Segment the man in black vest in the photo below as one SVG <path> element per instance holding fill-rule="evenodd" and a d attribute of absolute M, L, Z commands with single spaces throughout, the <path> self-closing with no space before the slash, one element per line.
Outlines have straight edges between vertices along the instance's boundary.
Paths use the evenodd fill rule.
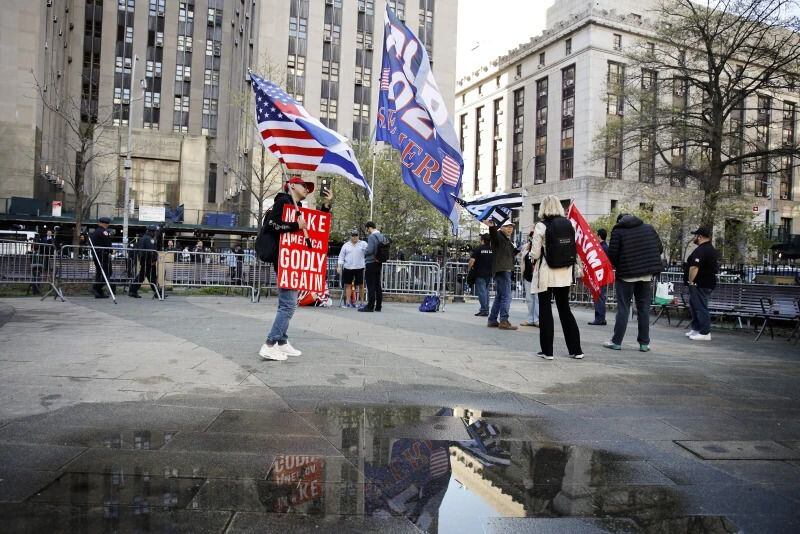
<path fill-rule="evenodd" d="M 488 289 L 490 285 L 492 277 L 492 264 L 493 260 L 490 242 L 490 238 L 488 234 L 483 234 L 480 236 L 481 244 L 474 249 L 468 263 L 468 271 L 473 271 L 474 281 L 475 293 L 479 301 L 479 309 L 475 316 L 486 317 L 489 315 L 489 296 Z"/>
<path fill-rule="evenodd" d="M 625 334 L 630 311 L 631 299 L 635 299 L 638 323 L 638 332 L 637 339 L 640 351 L 645 352 L 650 351 L 649 322 L 649 314 L 652 295 L 652 277 L 662 271 L 662 259 L 663 245 L 654 228 L 631 214 L 620 214 L 611 235 L 608 253 L 609 258 L 615 269 L 616 280 L 615 284 L 617 303 L 617 310 L 613 338 L 602 346 L 614 350 L 621 350 L 621 344 Z"/>

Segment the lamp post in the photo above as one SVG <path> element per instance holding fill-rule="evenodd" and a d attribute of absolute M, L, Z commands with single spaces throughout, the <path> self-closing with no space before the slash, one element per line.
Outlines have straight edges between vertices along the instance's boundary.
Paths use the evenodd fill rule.
<path fill-rule="evenodd" d="M 134 55 L 129 88 L 129 106 L 127 136 L 127 153 L 124 162 L 125 185 L 124 191 L 123 225 L 122 236 L 123 246 L 126 251 L 128 247 L 129 208 L 130 202 L 130 185 L 132 161 L 132 115 L 133 93 L 133 82 L 135 78 L 138 55 Z"/>

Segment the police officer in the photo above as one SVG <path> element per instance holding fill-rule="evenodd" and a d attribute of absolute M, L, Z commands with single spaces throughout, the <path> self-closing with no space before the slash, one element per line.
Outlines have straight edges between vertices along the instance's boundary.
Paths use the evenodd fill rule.
<path fill-rule="evenodd" d="M 154 298 L 158 295 L 157 267 L 158 255 L 157 251 L 156 240 L 158 229 L 157 225 L 149 225 L 145 234 L 138 242 L 139 269 L 135 284 L 131 285 L 128 296 L 134 298 L 141 298 L 138 292 L 146 277 L 154 291 Z"/>
<path fill-rule="evenodd" d="M 112 244 L 111 237 L 109 230 L 111 219 L 107 217 L 102 217 L 98 219 L 98 225 L 90 237 L 91 242 L 95 248 L 94 260 L 95 264 L 95 282 L 91 288 L 95 298 L 108 298 L 103 289 L 105 285 L 102 272 L 104 272 L 110 283 L 112 274 L 111 251 Z"/>

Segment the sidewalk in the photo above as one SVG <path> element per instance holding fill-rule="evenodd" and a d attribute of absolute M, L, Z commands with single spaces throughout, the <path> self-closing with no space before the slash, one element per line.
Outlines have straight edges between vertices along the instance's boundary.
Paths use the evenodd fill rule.
<path fill-rule="evenodd" d="M 679 329 L 660 324 L 652 329 L 652 352 L 638 353 L 631 323 L 623 352 L 601 348 L 614 326 L 589 327 L 590 310 L 576 309 L 586 359 L 570 360 L 557 323 L 555 361 L 538 359 L 538 329 L 521 327 L 516 333 L 487 328 L 471 304 L 449 304 L 444 313 L 422 314 L 413 305 L 388 303 L 382 313 L 362 314 L 343 309 L 298 308 L 290 330 L 291 342 L 305 353 L 286 362 L 263 362 L 256 354 L 274 314 L 275 298 L 256 304 L 234 297 L 172 297 L 163 302 L 121 298 L 120 303 L 73 297 L 66 303 L 28 299 L 0 299 L 0 520 L 19 529 L 60 524 L 94 528 L 229 532 L 306 530 L 444 532 L 604 531 L 661 529 L 676 533 L 709 521 L 724 529 L 727 521 L 748 532 L 788 532 L 800 528 L 800 347 L 780 339 L 755 342 L 750 332 L 713 331 L 713 343 L 692 344 Z M 467 442 L 476 438 L 463 422 L 486 421 L 499 433 L 491 444 L 510 464 L 482 465 Z M 407 465 L 404 488 L 382 481 L 380 473 L 398 473 L 399 447 L 405 442 L 425 460 Z M 512 323 L 523 320 L 523 305 L 513 304 Z M 427 480 L 416 478 L 418 462 L 430 471 Z M 119 505 L 110 518 L 105 504 L 109 499 Z M 449 467 L 435 460 L 447 450 Z M 126 474 L 124 485 L 108 483 Z"/>

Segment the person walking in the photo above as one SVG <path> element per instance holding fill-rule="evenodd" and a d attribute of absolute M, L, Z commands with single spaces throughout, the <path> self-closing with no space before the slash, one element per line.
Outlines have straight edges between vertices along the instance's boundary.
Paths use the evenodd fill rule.
<path fill-rule="evenodd" d="M 481 244 L 473 250 L 470 258 L 468 261 L 468 278 L 473 275 L 474 279 L 475 294 L 478 298 L 479 304 L 479 309 L 475 316 L 482 317 L 487 317 L 489 314 L 489 295 L 488 291 L 492 276 L 492 267 L 493 257 L 489 234 L 482 234 L 480 237 Z"/>
<path fill-rule="evenodd" d="M 638 323 L 637 340 L 640 352 L 648 352 L 650 348 L 649 322 L 652 293 L 652 277 L 662 272 L 662 261 L 663 245 L 655 229 L 638 218 L 629 214 L 620 214 L 612 231 L 607 254 L 615 270 L 616 278 L 615 283 L 617 306 L 616 317 L 612 339 L 604 343 L 604 347 L 614 350 L 621 350 L 621 344 L 625 334 L 630 313 L 631 299 L 635 301 Z"/>
<path fill-rule="evenodd" d="M 595 303 L 594 307 L 595 313 L 594 320 L 587 325 L 606 325 L 606 286 L 602 286 L 600 289 L 600 293 L 598 299 Z M 597 234 L 600 239 L 600 245 L 607 256 L 609 251 L 609 246 L 606 241 L 607 237 L 607 233 L 606 229 L 602 228 L 597 231 Z"/>
<path fill-rule="evenodd" d="M 103 271 L 110 284 L 112 273 L 111 249 L 112 247 L 111 234 L 108 229 L 112 219 L 105 217 L 100 217 L 98 220 L 98 225 L 90 237 L 91 244 L 94 246 L 93 255 L 95 267 L 95 282 L 92 287 L 92 291 L 95 297 L 99 299 L 104 298 L 110 298 L 104 293 L 105 281 L 103 277 Z"/>
<path fill-rule="evenodd" d="M 314 182 L 306 182 L 299 176 L 293 176 L 284 185 L 284 192 L 276 194 L 273 206 L 265 219 L 265 231 L 272 233 L 278 249 L 274 259 L 273 268 L 277 272 L 280 253 L 280 234 L 307 229 L 307 223 L 301 214 L 297 213 L 296 220 L 283 220 L 284 206 L 300 205 L 307 196 L 314 191 L 315 186 Z M 296 349 L 288 342 L 288 328 L 298 302 L 298 290 L 278 288 L 278 306 L 274 321 L 264 343 L 259 350 L 260 357 L 266 360 L 274 360 L 281 361 L 285 360 L 290 356 L 300 356 L 302 352 Z M 332 193 L 330 189 L 324 189 L 321 211 L 329 212 L 332 199 Z"/>
<path fill-rule="evenodd" d="M 540 351 L 538 355 L 547 360 L 553 360 L 554 321 L 552 314 L 551 299 L 555 301 L 566 343 L 571 357 L 577 359 L 584 359 L 578 326 L 569 306 L 569 293 L 574 277 L 579 278 L 582 274 L 582 267 L 576 256 L 575 233 L 573 225 L 565 216 L 560 200 L 555 195 L 548 195 L 542 201 L 538 216 L 540 221 L 535 225 L 531 248 L 531 259 L 538 260 L 537 275 L 537 283 L 531 290 L 538 294 L 540 326 Z"/>
<path fill-rule="evenodd" d="M 495 283 L 495 297 L 488 318 L 487 327 L 496 327 L 502 330 L 518 330 L 517 326 L 511 324 L 508 320 L 510 311 L 512 274 L 517 250 L 511 238 L 514 230 L 513 222 L 509 219 L 503 223 L 499 230 L 491 220 L 486 222 L 490 232 L 490 242 L 492 250 L 492 271 Z"/>
<path fill-rule="evenodd" d="M 135 281 L 130 287 L 128 296 L 134 298 L 141 298 L 139 291 L 144 280 L 147 279 L 153 291 L 153 298 L 158 298 L 159 292 L 158 288 L 157 269 L 158 256 L 156 242 L 156 234 L 159 228 L 155 225 L 149 225 L 145 234 L 138 240 L 138 249 L 139 269 Z"/>
<path fill-rule="evenodd" d="M 367 247 L 367 243 L 359 238 L 359 230 L 353 229 L 350 236 L 350 240 L 344 243 L 339 254 L 337 264 L 337 271 L 340 275 L 345 289 L 345 298 L 343 307 L 348 308 L 354 308 L 358 306 L 352 302 L 353 294 L 353 286 L 355 286 L 356 298 L 356 304 L 364 295 L 364 285 L 365 251 Z"/>
<path fill-rule="evenodd" d="M 695 235 L 693 243 L 697 246 L 687 259 L 684 269 L 684 281 L 688 287 L 690 300 L 689 305 L 692 320 L 689 331 L 685 335 L 692 341 L 711 341 L 710 327 L 711 323 L 708 301 L 716 285 L 716 277 L 718 270 L 718 253 L 711 243 L 711 230 L 707 227 L 702 226 L 691 233 Z"/>
<path fill-rule="evenodd" d="M 369 235 L 365 252 L 365 270 L 368 299 L 366 304 L 358 309 L 359 312 L 380 312 L 382 309 L 382 282 L 381 278 L 382 266 L 379 249 L 383 245 L 388 245 L 388 241 L 384 235 L 377 229 L 376 225 L 373 221 L 369 221 L 365 224 L 365 228 Z"/>
<path fill-rule="evenodd" d="M 528 239 L 520 255 L 523 263 L 523 285 L 526 297 L 526 302 L 528 313 L 526 321 L 522 322 L 520 326 L 526 326 L 539 327 L 539 319 L 538 296 L 532 290 L 533 278 L 536 266 L 536 264 L 530 257 L 533 236 L 534 232 L 532 231 L 528 234 Z"/>

